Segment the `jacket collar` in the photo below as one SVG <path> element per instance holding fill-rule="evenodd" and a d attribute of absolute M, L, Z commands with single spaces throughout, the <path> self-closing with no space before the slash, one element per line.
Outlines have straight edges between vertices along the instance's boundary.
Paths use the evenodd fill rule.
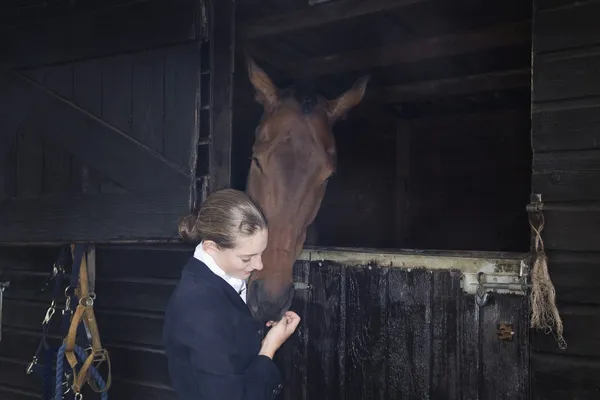
<path fill-rule="evenodd" d="M 191 272 L 212 286 L 224 292 L 227 297 L 232 301 L 234 305 L 243 311 L 248 313 L 248 315 L 252 316 L 251 311 L 235 289 L 220 276 L 212 272 L 210 268 L 202 261 L 192 255 L 189 260 L 184 269 Z"/>
<path fill-rule="evenodd" d="M 225 280 L 228 284 L 232 286 L 236 292 L 240 295 L 244 302 L 246 302 L 246 281 L 238 278 L 233 277 L 229 275 L 222 269 L 218 265 L 214 259 L 207 253 L 203 249 L 202 245 L 202 241 L 196 248 L 194 253 L 194 257 L 198 259 L 204 263 L 213 273 Z"/>

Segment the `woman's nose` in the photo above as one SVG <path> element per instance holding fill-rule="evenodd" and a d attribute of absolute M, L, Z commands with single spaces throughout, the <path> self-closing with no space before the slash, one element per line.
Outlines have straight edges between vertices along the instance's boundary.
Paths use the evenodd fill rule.
<path fill-rule="evenodd" d="M 262 259 L 259 255 L 256 261 L 255 260 L 254 266 L 253 266 L 255 270 L 259 270 L 259 271 L 263 269 L 263 266 Z"/>

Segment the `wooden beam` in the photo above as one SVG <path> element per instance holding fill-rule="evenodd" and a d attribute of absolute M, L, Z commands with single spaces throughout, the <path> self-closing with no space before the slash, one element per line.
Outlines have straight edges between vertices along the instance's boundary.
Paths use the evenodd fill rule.
<path fill-rule="evenodd" d="M 463 76 L 459 77 L 386 87 L 377 90 L 367 91 L 367 100 L 382 104 L 388 104 L 425 101 L 445 97 L 474 94 L 491 91 L 499 91 L 530 86 L 530 69 L 528 68 L 510 70 L 497 71 L 475 75 Z"/>
<path fill-rule="evenodd" d="M 187 173 L 143 144 L 65 99 L 60 97 L 21 74 L 12 74 L 5 77 L 5 84 L 19 90 L 9 89 L 9 93 L 19 93 L 14 101 L 20 105 L 28 105 L 27 114 L 21 122 L 19 128 L 24 134 L 32 133 L 41 136 L 59 148 L 78 157 L 86 164 L 104 174 L 127 189 L 134 190 L 156 190 L 183 186 L 188 188 L 191 183 Z M 12 135 L 15 131 L 1 129 L 7 133 Z M 20 114 L 25 111 L 18 109 L 14 112 Z"/>
<path fill-rule="evenodd" d="M 476 130 L 481 129 L 481 135 L 492 134 L 501 128 L 510 130 L 521 129 L 525 132 L 529 132 L 529 126 L 523 124 L 523 121 L 529 121 L 528 116 L 529 112 L 525 110 L 512 110 L 495 110 L 487 112 L 473 113 L 465 113 L 410 119 L 404 119 L 405 123 L 409 125 L 413 133 L 418 132 L 421 134 L 425 132 L 432 134 L 439 131 L 441 135 L 446 136 L 446 132 L 453 130 L 459 125 L 462 131 Z"/>
<path fill-rule="evenodd" d="M 178 234 L 177 225 L 179 216 L 186 216 L 189 211 L 188 205 L 189 187 L 156 192 L 151 195 L 131 192 L 103 194 L 66 196 L 60 195 L 26 199 L 7 199 L 0 204 L 0 243 L 5 244 L 43 244 L 85 241 L 94 242 L 140 241 L 177 239 Z"/>
<path fill-rule="evenodd" d="M 233 81 L 235 50 L 234 18 L 235 14 L 235 5 L 234 0 L 220 0 L 211 3 L 211 9 L 212 19 L 210 36 L 211 88 L 211 117 L 210 124 L 211 140 L 209 150 L 209 167 L 210 177 L 209 188 L 210 192 L 230 187 L 231 181 L 231 161 L 233 102 Z"/>
<path fill-rule="evenodd" d="M 380 13 L 423 2 L 428 0 L 341 0 L 325 4 L 306 8 L 296 11 L 262 18 L 244 23 L 240 30 L 242 39 L 256 39 L 304 29 L 315 28 L 332 23 L 373 14 Z"/>
<path fill-rule="evenodd" d="M 353 71 L 366 70 L 376 67 L 384 67 L 406 63 L 411 63 L 444 57 L 448 57 L 497 48 L 530 43 L 531 20 L 525 20 L 514 23 L 493 26 L 481 29 L 455 33 L 442 36 L 416 40 L 408 43 L 369 48 L 347 53 L 343 53 L 309 58 L 302 61 L 289 63 L 285 68 L 293 78 L 297 78 L 321 76 Z"/>

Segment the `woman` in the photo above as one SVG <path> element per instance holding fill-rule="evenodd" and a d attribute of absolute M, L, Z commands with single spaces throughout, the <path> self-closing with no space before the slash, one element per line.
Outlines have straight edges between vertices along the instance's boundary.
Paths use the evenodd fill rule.
<path fill-rule="evenodd" d="M 270 330 L 261 342 L 261 325 L 253 319 L 246 303 L 246 280 L 254 270 L 262 269 L 261 254 L 267 246 L 268 231 L 265 216 L 245 193 L 231 189 L 225 189 L 210 195 L 201 206 L 198 214 L 186 217 L 179 225 L 179 233 L 184 239 L 198 243 L 194 254 L 183 268 L 182 276 L 167 306 L 164 325 L 163 338 L 172 384 L 180 400 L 262 400 L 275 397 L 282 389 L 280 372 L 273 361 L 274 354 L 295 330 L 301 320 L 295 312 L 287 312 L 280 321 L 266 323 Z"/>

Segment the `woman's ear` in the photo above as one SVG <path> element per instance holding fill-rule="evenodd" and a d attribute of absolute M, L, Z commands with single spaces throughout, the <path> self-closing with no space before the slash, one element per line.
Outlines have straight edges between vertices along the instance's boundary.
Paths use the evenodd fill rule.
<path fill-rule="evenodd" d="M 205 240 L 207 241 L 203 241 L 202 246 L 203 246 L 203 250 L 212 257 L 214 257 L 217 252 L 219 251 L 219 247 L 218 246 L 215 242 L 210 240 Z"/>

